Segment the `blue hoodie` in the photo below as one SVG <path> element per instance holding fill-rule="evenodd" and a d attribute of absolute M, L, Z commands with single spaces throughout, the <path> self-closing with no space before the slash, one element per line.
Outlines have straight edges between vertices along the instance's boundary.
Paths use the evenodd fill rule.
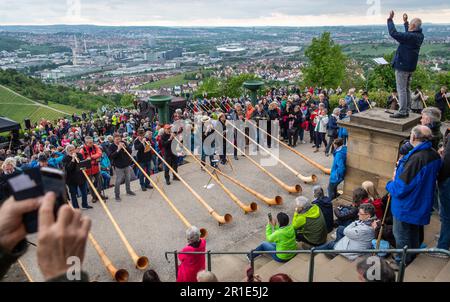
<path fill-rule="evenodd" d="M 434 198 L 437 176 L 442 164 L 442 161 L 438 153 L 432 149 L 432 142 L 426 141 L 416 146 L 405 156 L 400 160 L 396 171 L 395 180 L 387 182 L 386 189 L 390 194 L 392 199 L 391 204 L 391 210 L 394 217 L 400 221 L 416 225 L 426 225 L 430 223 L 430 219 Z"/>
<path fill-rule="evenodd" d="M 334 157 L 332 168 L 331 167 L 330 183 L 336 184 L 342 182 L 344 179 L 346 168 L 347 146 L 343 146 L 339 148 L 333 153 Z"/>

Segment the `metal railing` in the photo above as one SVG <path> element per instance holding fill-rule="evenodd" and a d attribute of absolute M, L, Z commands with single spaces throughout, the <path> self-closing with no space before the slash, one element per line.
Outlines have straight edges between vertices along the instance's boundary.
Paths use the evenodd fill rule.
<path fill-rule="evenodd" d="M 174 255 L 174 260 L 176 276 L 178 275 L 178 270 L 179 262 L 178 255 L 202 255 L 200 254 L 206 255 L 207 265 L 207 270 L 212 271 L 212 264 L 211 259 L 212 255 L 250 255 L 250 266 L 255 273 L 255 257 L 260 255 L 267 254 L 271 255 L 274 254 L 310 254 L 309 264 L 308 282 L 314 282 L 315 256 L 319 254 L 372 254 L 376 255 L 380 253 L 385 254 L 401 254 L 401 259 L 397 278 L 397 282 L 403 282 L 406 268 L 406 256 L 409 254 L 442 254 L 447 255 L 450 259 L 450 251 L 442 249 L 410 249 L 406 246 L 402 249 L 379 249 L 357 250 L 316 250 L 314 247 L 310 250 L 275 251 L 255 251 L 253 250 L 249 252 L 214 252 L 210 251 L 202 252 L 180 252 L 176 251 L 170 252 L 165 252 L 165 257 L 168 263 L 171 263 L 167 255 Z"/>

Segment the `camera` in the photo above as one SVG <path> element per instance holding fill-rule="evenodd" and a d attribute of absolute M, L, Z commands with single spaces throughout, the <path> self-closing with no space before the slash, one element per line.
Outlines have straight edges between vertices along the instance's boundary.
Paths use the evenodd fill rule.
<path fill-rule="evenodd" d="M 67 203 L 67 197 L 64 172 L 56 169 L 45 167 L 25 170 L 23 174 L 19 175 L 8 180 L 8 185 L 17 203 L 27 199 L 36 198 L 43 196 L 48 192 L 54 192 L 56 195 L 56 200 L 54 210 L 55 218 L 60 207 Z M 23 216 L 23 221 L 27 233 L 32 234 L 38 232 L 38 210 L 28 213 Z"/>

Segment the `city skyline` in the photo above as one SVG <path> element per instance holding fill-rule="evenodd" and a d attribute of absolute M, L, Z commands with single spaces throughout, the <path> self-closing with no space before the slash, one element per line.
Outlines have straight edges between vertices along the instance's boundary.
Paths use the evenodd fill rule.
<path fill-rule="evenodd" d="M 156 26 L 207 27 L 232 26 L 242 27 L 249 26 L 296 26 L 300 27 L 317 26 L 379 25 L 385 23 L 388 13 L 392 9 L 396 11 L 395 21 L 401 24 L 403 11 L 409 14 L 410 18 L 421 17 L 424 23 L 443 24 L 448 24 L 450 19 L 450 6 L 444 1 L 431 0 L 425 3 L 421 1 L 413 0 L 400 4 L 395 1 L 367 0 L 353 0 L 337 2 L 323 1 L 287 0 L 258 2 L 250 0 L 232 1 L 217 0 L 213 1 L 199 0 L 194 1 L 180 0 L 174 0 L 169 3 L 161 0 L 136 0 L 132 1 L 114 0 L 107 1 L 103 0 L 69 0 L 53 1 L 43 0 L 31 1 L 27 0 L 17 1 L 0 0 L 0 5 L 9 9 L 0 9 L 0 25 L 52 25 L 59 24 L 76 25 L 83 24 L 108 26 Z"/>

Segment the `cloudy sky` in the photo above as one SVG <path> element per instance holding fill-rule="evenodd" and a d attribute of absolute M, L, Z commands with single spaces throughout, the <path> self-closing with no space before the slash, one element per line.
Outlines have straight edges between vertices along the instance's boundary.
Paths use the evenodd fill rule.
<path fill-rule="evenodd" d="M 406 12 L 412 17 L 419 16 L 427 23 L 450 23 L 450 2 L 446 0 L 411 0 L 407 1 L 391 0 L 335 0 L 331 1 L 317 0 L 167 0 L 0 0 L 0 25 L 88 24 L 107 25 L 151 25 L 174 26 L 306 26 L 380 24 L 385 23 L 389 10 L 394 9 L 397 13 L 397 21 L 401 23 L 401 13 Z"/>

